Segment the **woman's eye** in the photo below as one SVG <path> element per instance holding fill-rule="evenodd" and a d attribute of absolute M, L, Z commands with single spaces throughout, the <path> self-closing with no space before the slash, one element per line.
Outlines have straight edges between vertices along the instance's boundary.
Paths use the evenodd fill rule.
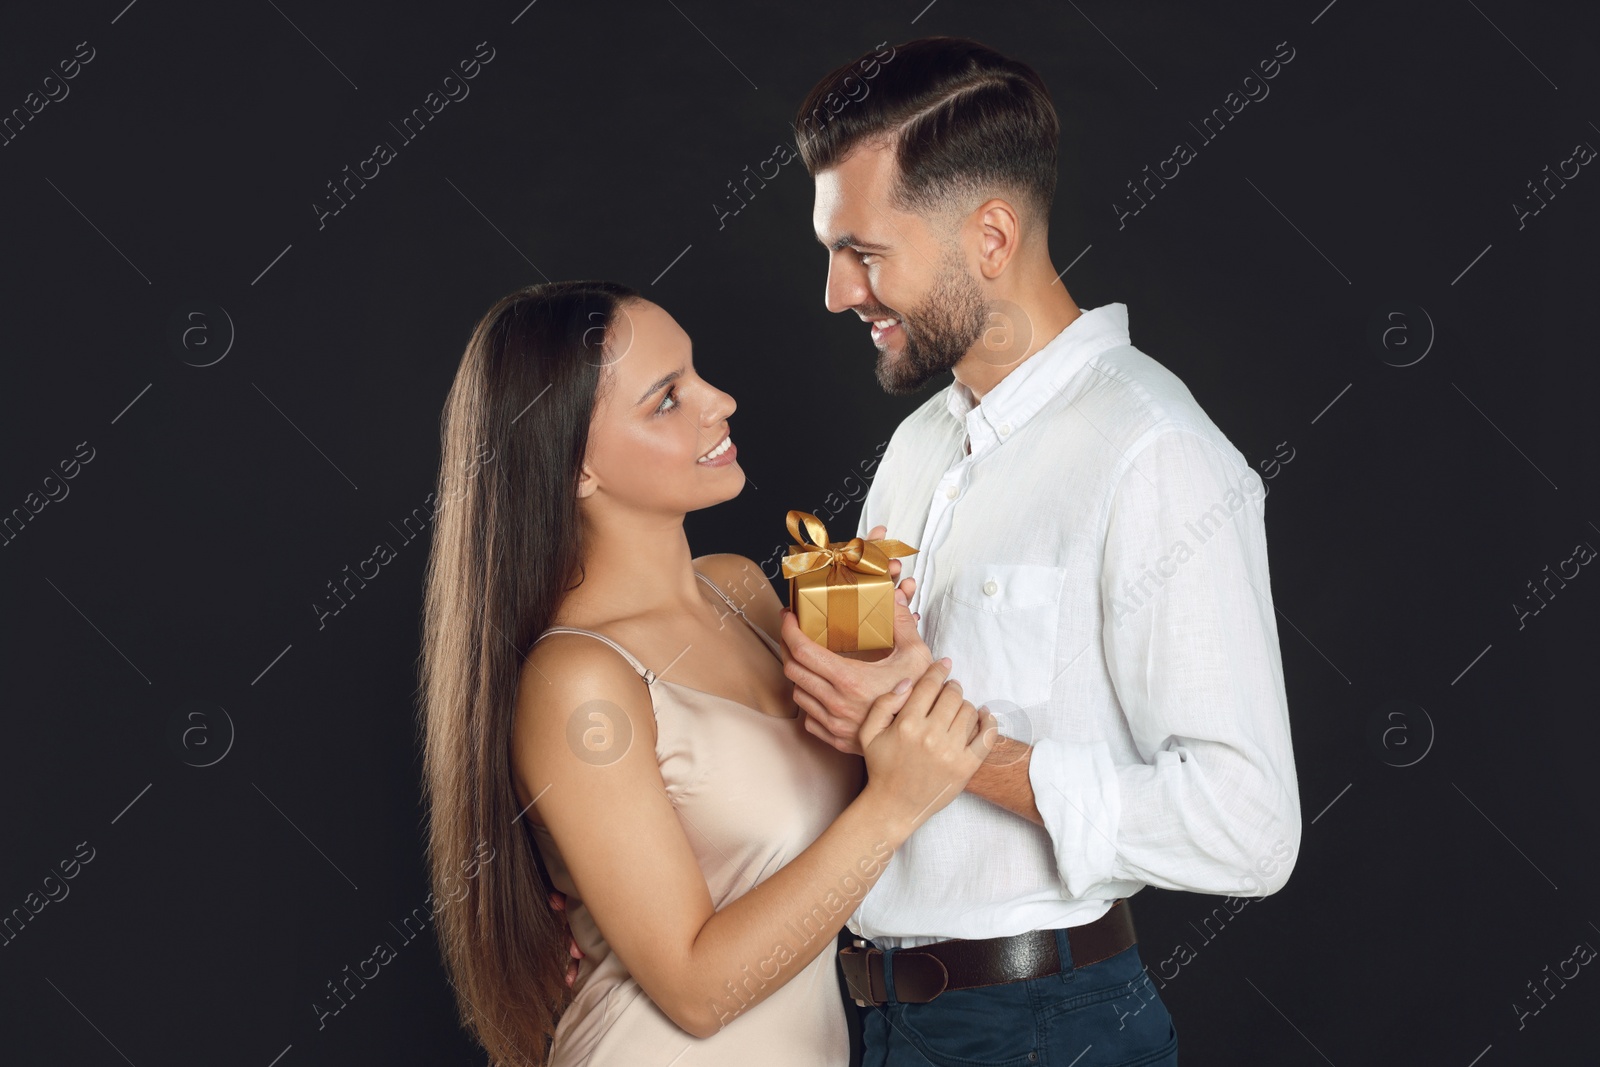
<path fill-rule="evenodd" d="M 676 395 L 676 386 L 672 386 L 665 395 L 655 410 L 655 414 L 661 414 L 671 410 L 677 406 L 678 402 Z"/>

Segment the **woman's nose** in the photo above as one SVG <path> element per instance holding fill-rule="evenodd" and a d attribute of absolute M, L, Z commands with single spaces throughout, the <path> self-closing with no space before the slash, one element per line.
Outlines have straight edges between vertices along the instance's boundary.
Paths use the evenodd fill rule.
<path fill-rule="evenodd" d="M 731 395 L 719 390 L 714 393 L 713 399 L 705 407 L 703 411 L 703 422 L 709 426 L 730 417 L 736 409 L 736 402 Z"/>

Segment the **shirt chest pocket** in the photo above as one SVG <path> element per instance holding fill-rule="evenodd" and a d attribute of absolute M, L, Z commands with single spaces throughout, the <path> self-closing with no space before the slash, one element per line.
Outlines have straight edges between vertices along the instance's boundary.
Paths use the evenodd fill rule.
<path fill-rule="evenodd" d="M 952 676 L 958 679 L 973 702 L 1004 701 L 1025 708 L 1046 702 L 1052 682 L 1066 568 L 1052 565 L 988 563 L 964 560 L 955 570 L 942 598 L 934 641 L 935 655 L 949 655 L 953 661 Z"/>

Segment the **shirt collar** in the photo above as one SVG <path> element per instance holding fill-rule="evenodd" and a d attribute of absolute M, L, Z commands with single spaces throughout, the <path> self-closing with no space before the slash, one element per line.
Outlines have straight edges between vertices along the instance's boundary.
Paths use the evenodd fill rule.
<path fill-rule="evenodd" d="M 973 455 L 1007 439 L 1048 403 L 1093 356 L 1113 347 L 1130 344 L 1125 303 L 1110 303 L 1084 311 L 1050 341 L 1011 371 L 986 394 L 981 403 L 976 403 L 970 390 L 959 381 L 953 382 L 946 397 L 950 415 L 965 424 Z"/>

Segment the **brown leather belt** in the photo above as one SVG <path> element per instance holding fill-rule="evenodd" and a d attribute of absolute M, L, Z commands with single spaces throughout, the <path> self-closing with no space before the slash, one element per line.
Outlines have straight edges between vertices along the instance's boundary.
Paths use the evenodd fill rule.
<path fill-rule="evenodd" d="M 928 1003 L 943 992 L 1033 979 L 1059 973 L 1061 966 L 1054 930 L 1045 929 L 1002 938 L 974 940 L 954 939 L 894 951 L 892 964 L 896 1001 L 908 1003 Z M 1104 916 L 1094 922 L 1066 929 L 1074 969 L 1111 957 L 1135 944 L 1136 936 L 1128 904 L 1118 899 Z M 840 950 L 840 964 L 857 1005 L 882 1005 L 888 1004 L 882 950 L 862 943 Z"/>

